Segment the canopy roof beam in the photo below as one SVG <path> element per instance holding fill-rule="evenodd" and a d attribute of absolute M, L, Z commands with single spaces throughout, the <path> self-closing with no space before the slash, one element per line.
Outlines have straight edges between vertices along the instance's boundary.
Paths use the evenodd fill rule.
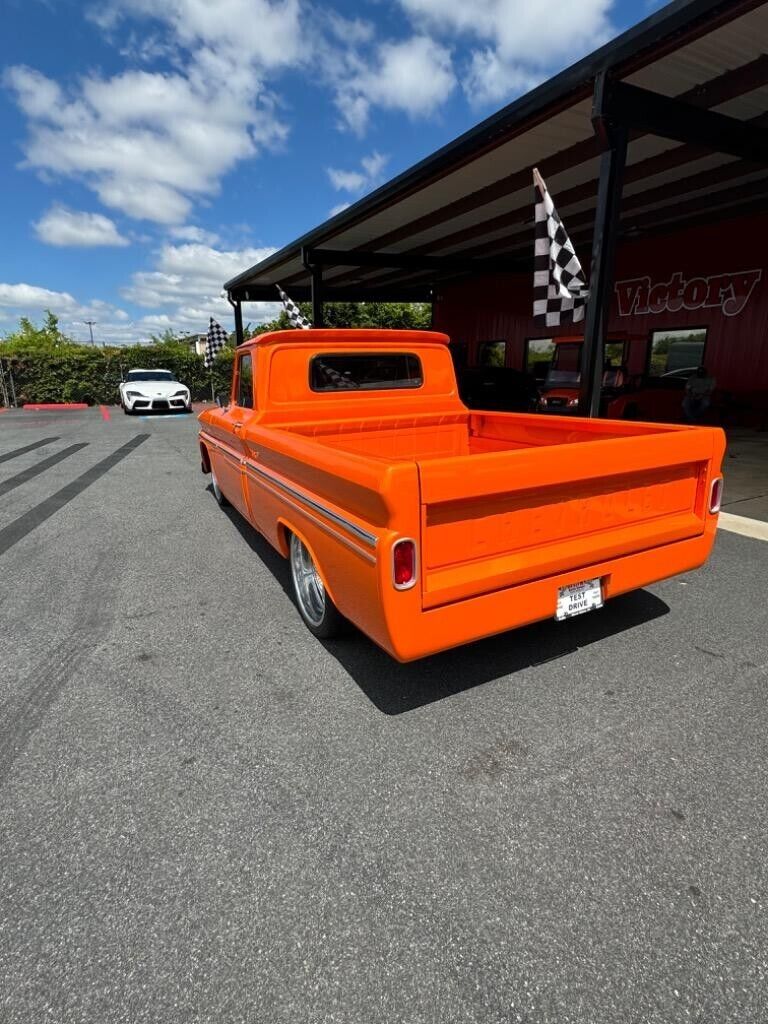
<path fill-rule="evenodd" d="M 599 102 L 593 113 L 593 121 L 597 124 L 620 125 L 627 130 L 640 131 L 707 148 L 713 152 L 726 153 L 754 163 L 768 163 L 768 134 L 755 130 L 755 126 L 732 117 L 620 81 L 613 81 L 604 77 L 603 87 L 595 92 Z"/>
<path fill-rule="evenodd" d="M 492 272 L 515 268 L 503 257 L 497 257 L 493 260 L 475 259 L 467 259 L 460 256 L 435 256 L 377 252 L 366 250 L 341 250 L 325 248 L 307 248 L 302 251 L 304 266 L 319 266 L 328 267 L 345 266 L 359 268 L 393 268 L 418 271 L 475 272 Z"/>

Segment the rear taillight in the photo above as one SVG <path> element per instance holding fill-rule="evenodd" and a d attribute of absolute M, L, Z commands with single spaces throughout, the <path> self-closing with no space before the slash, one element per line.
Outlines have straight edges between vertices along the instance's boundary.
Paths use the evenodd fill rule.
<path fill-rule="evenodd" d="M 717 477 L 712 481 L 710 493 L 709 508 L 710 513 L 715 514 L 720 511 L 723 488 L 723 477 Z"/>
<path fill-rule="evenodd" d="M 398 540 L 393 547 L 393 584 L 396 589 L 403 590 L 410 588 L 415 584 L 417 575 L 416 568 L 416 546 L 414 541 L 409 539 Z"/>

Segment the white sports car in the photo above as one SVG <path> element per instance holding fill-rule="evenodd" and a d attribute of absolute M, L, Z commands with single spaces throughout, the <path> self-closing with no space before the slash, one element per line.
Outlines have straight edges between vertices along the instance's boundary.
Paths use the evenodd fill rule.
<path fill-rule="evenodd" d="M 174 410 L 192 412 L 191 396 L 188 388 L 175 379 L 171 371 L 162 369 L 132 369 L 127 374 L 124 381 L 119 385 L 120 403 L 126 414 Z"/>

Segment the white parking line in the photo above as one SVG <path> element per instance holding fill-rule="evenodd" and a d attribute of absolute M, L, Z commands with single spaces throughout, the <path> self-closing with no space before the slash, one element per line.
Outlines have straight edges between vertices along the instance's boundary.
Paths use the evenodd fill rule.
<path fill-rule="evenodd" d="M 768 523 L 726 512 L 719 512 L 718 528 L 768 542 Z"/>

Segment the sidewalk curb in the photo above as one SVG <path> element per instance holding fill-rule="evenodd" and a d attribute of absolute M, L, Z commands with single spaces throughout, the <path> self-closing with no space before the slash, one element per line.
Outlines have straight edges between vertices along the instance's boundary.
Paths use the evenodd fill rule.
<path fill-rule="evenodd" d="M 37 403 L 29 404 L 23 406 L 23 410 L 35 411 L 78 410 L 85 410 L 89 408 L 88 403 Z"/>
<path fill-rule="evenodd" d="M 761 521 L 721 511 L 719 515 L 718 528 L 724 530 L 768 542 L 768 523 Z"/>

